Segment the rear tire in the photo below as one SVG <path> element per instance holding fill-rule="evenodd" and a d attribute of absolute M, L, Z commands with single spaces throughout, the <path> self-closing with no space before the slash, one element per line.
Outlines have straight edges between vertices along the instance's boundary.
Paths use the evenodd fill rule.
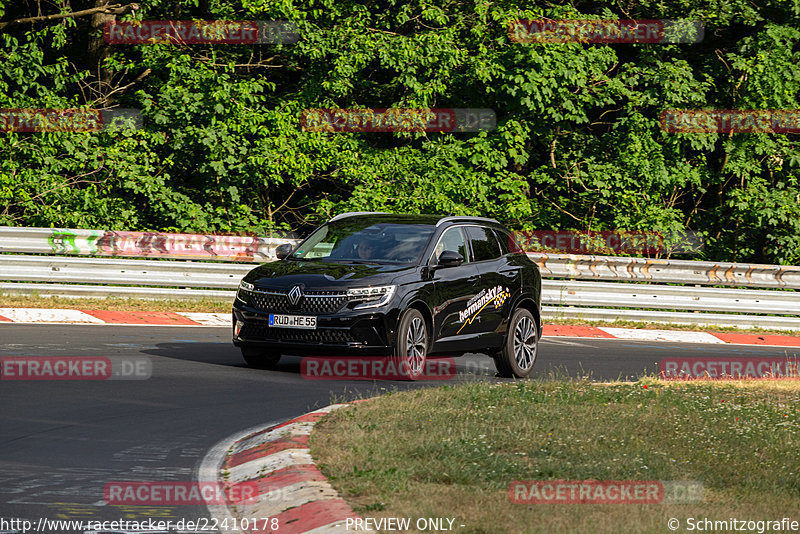
<path fill-rule="evenodd" d="M 277 355 L 261 349 L 249 347 L 242 347 L 241 349 L 242 355 L 246 363 L 251 367 L 259 369 L 274 369 L 281 358 L 280 354 Z"/>
<path fill-rule="evenodd" d="M 525 378 L 530 374 L 535 364 L 538 352 L 538 328 L 534 317 L 527 309 L 519 308 L 512 314 L 506 339 L 502 349 L 494 357 L 499 376 L 510 378 Z"/>
<path fill-rule="evenodd" d="M 399 324 L 397 341 L 392 358 L 394 364 L 402 380 L 418 380 L 425 372 L 428 344 L 428 338 L 427 325 L 421 312 L 411 307 L 404 313 Z"/>

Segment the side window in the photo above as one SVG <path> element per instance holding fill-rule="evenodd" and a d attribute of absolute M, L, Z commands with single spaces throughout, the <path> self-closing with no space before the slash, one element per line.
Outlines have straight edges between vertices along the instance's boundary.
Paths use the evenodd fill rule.
<path fill-rule="evenodd" d="M 524 252 L 517 242 L 515 235 L 510 234 L 504 230 L 493 229 L 498 239 L 501 249 L 503 255 L 510 253 L 522 253 Z"/>
<path fill-rule="evenodd" d="M 487 228 L 481 227 L 470 226 L 466 228 L 467 235 L 470 241 L 474 257 L 474 262 L 497 259 L 501 256 L 501 250 L 496 238 L 492 230 Z"/>
<path fill-rule="evenodd" d="M 509 236 L 506 236 L 501 230 L 493 229 L 495 235 L 498 240 L 500 247 L 502 255 L 506 255 L 510 252 L 509 247 Z"/>
<path fill-rule="evenodd" d="M 457 252 L 464 258 L 464 263 L 468 263 L 469 259 L 467 251 L 466 242 L 464 235 L 460 227 L 455 227 L 445 231 L 437 243 L 434 253 L 434 261 L 438 260 L 439 254 L 445 250 L 449 250 Z"/>

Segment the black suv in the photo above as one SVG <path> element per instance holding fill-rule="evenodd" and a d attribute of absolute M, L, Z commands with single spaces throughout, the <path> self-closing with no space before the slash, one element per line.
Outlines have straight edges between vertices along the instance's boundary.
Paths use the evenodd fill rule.
<path fill-rule="evenodd" d="M 541 276 L 537 265 L 527 257 L 509 231 L 493 219 L 460 216 L 398 215 L 379 213 L 346 213 L 335 217 L 317 229 L 294 250 L 288 243 L 275 251 L 280 261 L 263 264 L 251 271 L 242 279 L 233 308 L 233 344 L 240 347 L 247 363 L 257 368 L 272 368 L 283 354 L 302 356 L 387 356 L 408 369 L 408 378 L 418 378 L 424 370 L 427 356 L 457 356 L 469 352 L 486 352 L 493 357 L 500 376 L 527 377 L 535 363 L 541 331 Z"/>

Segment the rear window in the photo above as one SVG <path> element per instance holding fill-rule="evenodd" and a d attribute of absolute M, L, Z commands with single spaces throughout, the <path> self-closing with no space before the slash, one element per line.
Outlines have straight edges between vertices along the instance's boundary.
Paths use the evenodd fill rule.
<path fill-rule="evenodd" d="M 491 229 L 483 227 L 469 226 L 465 228 L 472 247 L 475 262 L 497 259 L 501 256 L 501 250 L 495 235 Z"/>
<path fill-rule="evenodd" d="M 516 234 L 512 234 L 503 230 L 493 229 L 497 237 L 503 254 L 513 253 L 515 254 L 524 252 L 524 251 L 516 240 Z"/>

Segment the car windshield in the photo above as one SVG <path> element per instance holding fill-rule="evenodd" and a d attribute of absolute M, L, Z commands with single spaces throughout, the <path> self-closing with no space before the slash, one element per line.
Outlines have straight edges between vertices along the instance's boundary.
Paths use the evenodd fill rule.
<path fill-rule="evenodd" d="M 409 264 L 418 262 L 435 228 L 431 225 L 377 222 L 372 218 L 348 218 L 328 223 L 321 227 L 305 240 L 289 258 L 333 262 L 392 264 Z"/>

